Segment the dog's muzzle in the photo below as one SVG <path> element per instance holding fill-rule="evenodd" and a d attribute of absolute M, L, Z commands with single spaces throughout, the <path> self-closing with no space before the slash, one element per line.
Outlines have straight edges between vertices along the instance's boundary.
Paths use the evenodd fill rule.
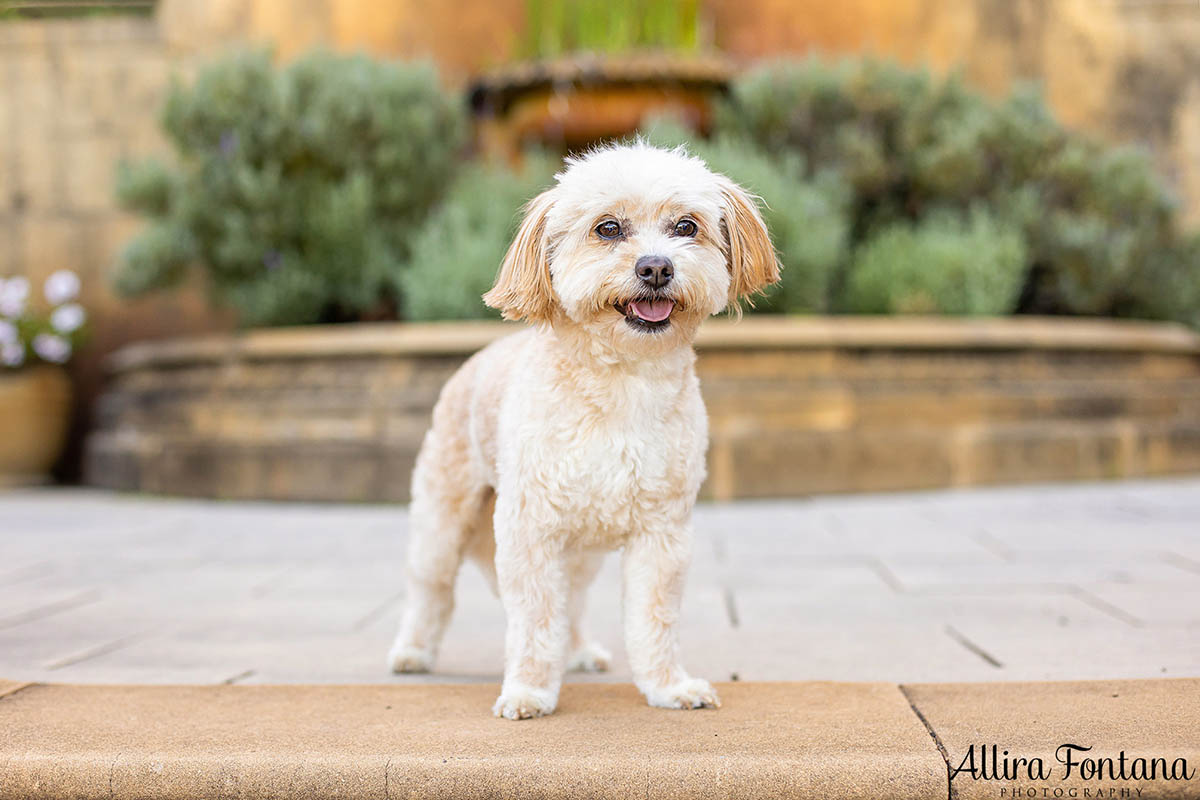
<path fill-rule="evenodd" d="M 640 257 L 635 264 L 635 275 L 648 287 L 653 290 L 660 290 L 673 280 L 673 264 L 671 260 L 663 256 L 653 255 L 646 255 Z"/>
<path fill-rule="evenodd" d="M 654 331 L 663 329 L 669 325 L 671 315 L 678 305 L 664 290 L 673 280 L 674 273 L 673 264 L 670 259 L 663 256 L 647 255 L 639 258 L 634 267 L 634 273 L 645 289 L 644 293 L 623 303 L 615 303 L 614 308 L 623 315 L 627 324 L 639 331 Z"/>

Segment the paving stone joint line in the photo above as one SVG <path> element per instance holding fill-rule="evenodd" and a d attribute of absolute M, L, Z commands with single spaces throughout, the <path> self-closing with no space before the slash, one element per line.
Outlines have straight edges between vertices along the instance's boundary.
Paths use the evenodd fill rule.
<path fill-rule="evenodd" d="M 947 794 L 948 800 L 957 800 L 958 795 L 951 776 L 951 766 L 948 752 L 936 731 L 926 717 L 917 706 L 914 699 L 904 685 L 897 685 L 898 689 L 907 701 L 909 706 L 928 732 L 945 764 L 947 780 Z"/>

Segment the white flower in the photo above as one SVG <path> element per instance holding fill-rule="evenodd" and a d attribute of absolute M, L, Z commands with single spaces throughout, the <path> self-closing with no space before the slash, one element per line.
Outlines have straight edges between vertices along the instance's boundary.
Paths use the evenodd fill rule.
<path fill-rule="evenodd" d="M 8 367 L 18 367 L 22 365 L 25 359 L 25 350 L 24 346 L 16 342 L 11 343 L 6 343 L 0 346 L 0 362 Z"/>
<path fill-rule="evenodd" d="M 50 320 L 52 327 L 58 332 L 65 335 L 75 332 L 82 326 L 86 319 L 86 315 L 82 307 L 74 303 L 70 303 L 59 307 L 51 313 Z"/>
<path fill-rule="evenodd" d="M 15 324 L 5 319 L 0 319 L 0 345 L 7 345 L 16 343 L 18 336 L 18 331 Z"/>
<path fill-rule="evenodd" d="M 18 276 L 9 279 L 0 286 L 0 315 L 15 318 L 24 314 L 26 301 L 29 293 L 29 283 L 27 279 Z"/>
<path fill-rule="evenodd" d="M 48 302 L 52 305 L 58 305 L 75 299 L 78 295 L 80 288 L 80 280 L 74 272 L 67 270 L 60 270 L 51 274 L 44 283 L 44 294 Z"/>
<path fill-rule="evenodd" d="M 31 346 L 39 357 L 46 361 L 57 363 L 63 363 L 71 356 L 71 346 L 67 340 L 59 336 L 43 333 L 35 336 Z"/>

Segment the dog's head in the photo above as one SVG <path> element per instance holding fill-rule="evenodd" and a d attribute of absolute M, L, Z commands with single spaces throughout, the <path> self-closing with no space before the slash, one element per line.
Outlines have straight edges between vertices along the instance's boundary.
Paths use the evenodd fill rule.
<path fill-rule="evenodd" d="M 507 318 L 561 326 L 574 326 L 619 346 L 647 350 L 689 342 L 703 317 L 719 312 L 778 280 L 779 266 L 766 228 L 753 198 L 728 178 L 710 171 L 702 161 L 678 150 L 662 150 L 641 143 L 602 149 L 567 161 L 566 168 L 556 176 L 556 184 L 528 203 L 525 217 L 504 260 L 494 286 L 483 299 Z"/>

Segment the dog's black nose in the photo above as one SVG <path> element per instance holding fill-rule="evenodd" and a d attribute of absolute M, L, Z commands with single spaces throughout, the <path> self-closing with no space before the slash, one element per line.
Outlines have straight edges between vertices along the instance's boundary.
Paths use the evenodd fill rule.
<path fill-rule="evenodd" d="M 647 285 L 656 289 L 667 285 L 673 279 L 673 265 L 670 259 L 662 256 L 652 255 L 647 255 L 639 258 L 635 265 L 635 274 Z"/>

